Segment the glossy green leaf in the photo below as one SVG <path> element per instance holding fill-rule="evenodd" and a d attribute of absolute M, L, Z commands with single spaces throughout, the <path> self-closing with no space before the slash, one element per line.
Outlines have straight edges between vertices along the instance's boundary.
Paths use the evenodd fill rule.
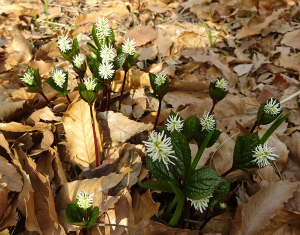
<path fill-rule="evenodd" d="M 156 179 L 161 180 L 177 181 L 177 180 L 174 176 L 174 175 L 170 169 L 167 169 L 166 165 L 161 161 L 155 160 L 157 161 L 153 161 L 148 155 L 146 159 L 147 165 L 150 171 Z"/>
<path fill-rule="evenodd" d="M 154 92 L 160 100 L 161 99 L 163 98 L 166 93 L 167 95 L 167 93 L 169 89 L 169 82 L 167 78 L 165 81 L 165 83 L 160 86 L 159 86 L 155 83 L 156 77 L 156 75 L 151 73 L 149 73 L 150 83 L 152 88 Z"/>
<path fill-rule="evenodd" d="M 222 100 L 227 94 L 230 91 L 224 91 L 220 88 L 218 88 L 214 85 L 216 85 L 216 82 L 211 82 L 209 88 L 210 97 L 216 102 L 218 102 Z"/>
<path fill-rule="evenodd" d="M 227 196 L 230 190 L 230 181 L 229 181 L 225 179 L 221 179 L 221 181 L 217 186 L 214 191 L 212 196 L 209 200 L 208 206 L 212 209 L 217 203 Z"/>
<path fill-rule="evenodd" d="M 188 142 L 189 142 L 193 139 L 200 127 L 200 121 L 195 115 L 187 118 L 184 122 L 183 130 L 182 132 L 186 137 Z"/>
<path fill-rule="evenodd" d="M 94 224 L 100 213 L 99 211 L 99 207 L 94 207 L 89 217 L 89 220 L 87 224 L 86 225 L 87 228 L 89 228 Z"/>
<path fill-rule="evenodd" d="M 85 211 L 76 204 L 70 204 L 66 207 L 65 211 L 66 209 L 67 222 L 70 224 L 74 224 L 79 226 L 83 226 L 87 224 L 87 221 L 84 221 L 83 218 L 85 217 L 84 212 Z"/>
<path fill-rule="evenodd" d="M 271 100 L 272 99 L 270 99 L 262 103 L 258 111 L 257 116 L 257 121 L 258 125 L 265 125 L 270 123 L 274 121 L 282 112 L 282 109 L 281 112 L 275 115 L 273 115 L 269 114 L 264 111 L 264 106 L 267 105 L 265 104 Z M 272 98 L 274 101 L 275 99 L 276 104 L 280 104 L 280 101 L 278 99 L 274 98 Z"/>

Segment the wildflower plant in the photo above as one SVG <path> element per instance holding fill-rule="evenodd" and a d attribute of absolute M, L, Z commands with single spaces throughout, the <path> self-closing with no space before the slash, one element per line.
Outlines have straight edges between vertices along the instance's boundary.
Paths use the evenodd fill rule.
<path fill-rule="evenodd" d="M 96 220 L 100 212 L 99 211 L 99 207 L 93 207 L 93 196 L 94 194 L 89 195 L 88 193 L 83 190 L 77 196 L 76 201 L 74 204 L 70 204 L 66 207 L 67 223 L 80 226 L 84 226 L 88 228 L 92 226 Z"/>

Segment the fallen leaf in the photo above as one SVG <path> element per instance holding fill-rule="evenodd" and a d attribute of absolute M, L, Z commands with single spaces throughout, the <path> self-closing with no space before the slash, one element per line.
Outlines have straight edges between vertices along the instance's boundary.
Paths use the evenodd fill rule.
<path fill-rule="evenodd" d="M 65 112 L 63 121 L 70 152 L 71 160 L 83 168 L 86 167 L 91 167 L 95 166 L 95 149 L 93 133 L 90 114 L 90 107 L 85 101 L 81 100 L 69 105 L 69 109 Z M 99 161 L 102 162 L 102 143 L 99 131 L 98 123 L 95 121 L 95 127 L 97 136 L 99 155 Z"/>
<path fill-rule="evenodd" d="M 59 56 L 60 56 L 60 52 L 59 51 L 57 42 L 52 42 L 54 41 L 50 42 L 41 46 L 35 54 L 35 60 L 50 60 L 54 59 Z"/>
<path fill-rule="evenodd" d="M 26 63 L 30 61 L 33 55 L 32 53 L 33 47 L 33 46 L 22 34 L 20 30 L 19 30 L 15 27 L 13 31 L 14 35 L 12 46 L 16 53 L 15 54 L 15 55 L 19 62 L 24 62 Z"/>
<path fill-rule="evenodd" d="M 1 181 L 7 184 L 7 189 L 11 191 L 19 192 L 22 190 L 23 184 L 22 178 L 20 174 L 17 172 L 16 168 L 12 165 L 4 158 L 0 156 L 0 169 Z M 1 219 L 1 215 L 0 217 Z"/>
<path fill-rule="evenodd" d="M 125 34 L 123 38 L 125 39 L 129 38 L 131 40 L 135 39 L 133 40 L 136 42 L 136 46 L 138 47 L 144 45 L 149 42 L 154 40 L 157 36 L 157 32 L 156 31 L 153 27 L 149 26 L 139 26 L 141 27 L 136 27 Z"/>
<path fill-rule="evenodd" d="M 289 32 L 285 34 L 284 35 L 281 41 L 281 43 L 287 46 L 290 46 L 296 49 L 300 49 L 300 42 L 299 44 L 300 36 L 300 29 L 296 30 L 295 30 L 291 32 Z"/>
<path fill-rule="evenodd" d="M 109 112 L 101 112 L 97 114 L 97 118 L 101 119 L 101 125 L 105 127 L 104 128 L 109 130 L 110 136 L 113 141 L 121 142 L 123 143 L 124 142 L 136 134 L 141 133 L 141 132 L 150 130 L 152 128 L 152 124 L 146 124 L 133 121 L 129 119 L 121 113 L 115 113 L 111 111 L 107 111 Z"/>

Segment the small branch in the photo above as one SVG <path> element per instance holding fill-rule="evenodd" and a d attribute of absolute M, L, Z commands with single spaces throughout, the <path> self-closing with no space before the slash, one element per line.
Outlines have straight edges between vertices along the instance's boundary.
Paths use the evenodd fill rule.
<path fill-rule="evenodd" d="M 160 98 L 159 101 L 159 105 L 157 114 L 154 125 L 153 130 L 155 130 L 156 129 L 159 117 L 161 108 L 162 98 Z"/>
<path fill-rule="evenodd" d="M 90 105 L 90 110 L 91 120 L 93 132 L 94 141 L 95 149 L 96 163 L 96 167 L 100 166 L 99 165 L 99 161 L 98 150 L 97 140 L 95 128 L 94 119 L 92 109 L 92 105 Z"/>
<path fill-rule="evenodd" d="M 209 116 L 212 114 L 216 104 L 217 104 L 217 101 L 213 100 L 213 105 L 209 113 Z"/>
<path fill-rule="evenodd" d="M 121 94 L 120 97 L 118 110 L 121 110 L 121 106 L 123 94 L 126 80 L 127 76 L 127 72 L 129 71 L 125 70 L 124 78 L 123 81 L 121 90 Z"/>
<path fill-rule="evenodd" d="M 70 103 L 71 105 L 71 101 L 67 93 L 66 97 L 69 105 Z"/>
<path fill-rule="evenodd" d="M 53 105 L 52 104 L 43 92 L 41 89 L 40 93 L 46 101 L 47 102 L 49 107 L 53 110 Z"/>

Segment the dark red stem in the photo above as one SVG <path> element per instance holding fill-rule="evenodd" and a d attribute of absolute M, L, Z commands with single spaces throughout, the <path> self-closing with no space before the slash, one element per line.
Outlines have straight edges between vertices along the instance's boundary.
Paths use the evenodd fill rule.
<path fill-rule="evenodd" d="M 68 95 L 66 95 L 66 97 L 69 105 L 70 103 L 71 105 L 71 101 Z"/>
<path fill-rule="evenodd" d="M 162 99 L 159 99 L 159 105 L 157 114 L 154 125 L 153 130 L 155 130 L 156 129 L 159 117 L 161 108 Z"/>
<path fill-rule="evenodd" d="M 81 76 L 77 75 L 76 79 L 77 77 L 77 81 L 81 82 L 82 84 L 83 82 L 83 78 Z"/>
<path fill-rule="evenodd" d="M 124 78 L 123 81 L 121 90 L 121 94 L 120 97 L 118 110 L 121 111 L 121 106 L 123 94 L 126 80 L 127 76 L 127 72 L 129 71 L 125 70 Z"/>
<path fill-rule="evenodd" d="M 250 131 L 250 133 L 253 133 L 255 129 L 258 125 L 257 120 L 252 127 Z"/>
<path fill-rule="evenodd" d="M 103 90 L 102 95 L 102 99 L 100 108 L 100 112 L 104 112 L 106 107 L 107 99 L 107 86 L 105 90 Z"/>
<path fill-rule="evenodd" d="M 43 92 L 44 91 L 40 91 L 40 93 L 46 101 L 47 102 L 49 107 L 53 110 L 53 106 L 46 96 Z"/>
<path fill-rule="evenodd" d="M 111 92 L 111 85 L 110 82 L 107 86 L 107 99 L 106 100 L 107 106 L 106 110 L 109 111 L 110 110 L 110 106 Z"/>
<path fill-rule="evenodd" d="M 99 160 L 98 151 L 97 140 L 95 128 L 94 119 L 92 109 L 92 105 L 90 105 L 90 110 L 91 120 L 93 132 L 94 141 L 95 149 L 96 163 L 96 167 L 100 166 L 99 165 Z"/>
<path fill-rule="evenodd" d="M 210 111 L 209 116 L 212 114 L 216 104 L 217 104 L 217 101 L 213 100 L 213 105 Z"/>
<path fill-rule="evenodd" d="M 224 177 L 235 170 L 235 168 L 233 167 L 231 168 L 222 174 L 221 177 Z"/>

